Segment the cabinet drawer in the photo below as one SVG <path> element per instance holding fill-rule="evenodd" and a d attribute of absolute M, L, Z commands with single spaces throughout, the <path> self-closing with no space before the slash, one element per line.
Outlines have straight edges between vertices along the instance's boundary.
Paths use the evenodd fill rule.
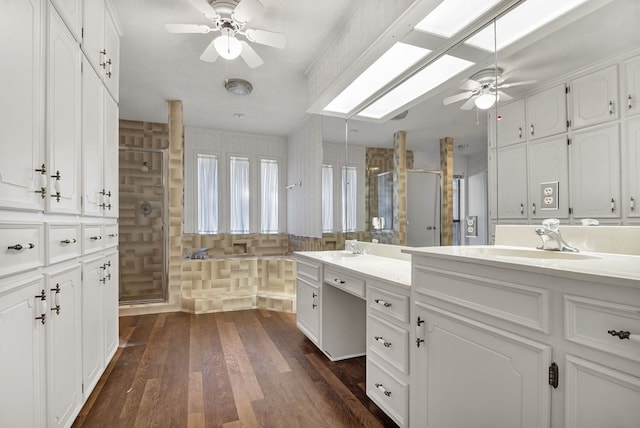
<path fill-rule="evenodd" d="M 621 356 L 636 361 L 640 361 L 640 342 L 628 339 L 621 339 L 608 333 L 608 331 L 625 332 L 640 336 L 640 306 L 633 306 L 569 295 L 564 295 L 565 321 L 565 332 L 567 340 L 611 354 Z"/>
<path fill-rule="evenodd" d="M 9 275 L 18 272 L 43 266 L 44 262 L 44 228 L 42 223 L 0 223 L 0 276 Z"/>
<path fill-rule="evenodd" d="M 99 251 L 103 248 L 103 229 L 101 225 L 94 225 L 82 224 L 82 254 L 90 254 Z"/>
<path fill-rule="evenodd" d="M 399 294 L 384 290 L 374 286 L 369 283 L 367 294 L 370 309 L 376 313 L 386 318 L 396 320 L 405 323 L 409 323 L 409 297 Z"/>
<path fill-rule="evenodd" d="M 365 280 L 346 274 L 339 270 L 325 267 L 324 276 L 324 282 L 363 298 L 365 297 Z"/>
<path fill-rule="evenodd" d="M 383 368 L 370 358 L 367 358 L 366 383 L 366 387 L 367 395 L 388 415 L 400 426 L 407 426 L 409 388 L 408 384 L 400 381 L 386 372 Z"/>
<path fill-rule="evenodd" d="M 318 284 L 321 280 L 321 264 L 311 262 L 297 257 L 296 262 L 297 275 L 311 281 Z"/>
<path fill-rule="evenodd" d="M 118 224 L 110 224 L 104 226 L 104 247 L 107 248 L 113 247 L 118 245 Z"/>
<path fill-rule="evenodd" d="M 367 333 L 368 349 L 375 354 L 381 359 L 398 370 L 403 373 L 408 374 L 409 370 L 409 334 L 407 330 L 396 326 L 375 316 L 368 315 L 368 329 Z"/>
<path fill-rule="evenodd" d="M 52 264 L 80 256 L 81 248 L 80 225 L 58 224 L 46 224 L 47 250 L 47 263 Z"/>

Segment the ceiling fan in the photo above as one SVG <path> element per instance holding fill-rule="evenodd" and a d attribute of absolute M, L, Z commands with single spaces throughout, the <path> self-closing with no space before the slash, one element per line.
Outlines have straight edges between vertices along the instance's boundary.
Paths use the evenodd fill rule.
<path fill-rule="evenodd" d="M 255 68 L 263 64 L 263 60 L 255 51 L 248 42 L 256 43 L 281 49 L 286 46 L 286 36 L 282 33 L 250 28 L 245 28 L 247 23 L 255 16 L 261 13 L 264 7 L 259 0 L 214 0 L 210 3 L 206 0 L 188 0 L 192 5 L 211 21 L 213 25 L 185 24 L 165 24 L 166 29 L 171 33 L 203 33 L 220 32 L 221 34 L 212 40 L 199 59 L 208 62 L 215 62 L 219 56 L 230 60 L 241 56 L 250 68 Z M 237 39 L 238 35 L 243 36 L 247 40 Z"/>
<path fill-rule="evenodd" d="M 463 83 L 460 87 L 464 92 L 444 98 L 443 103 L 447 105 L 464 100 L 468 100 L 460 107 L 463 110 L 471 110 L 474 106 L 480 109 L 490 109 L 497 100 L 507 101 L 513 98 L 501 90 L 507 88 L 535 83 L 534 80 L 509 83 L 505 83 L 508 77 L 502 75 L 503 70 L 500 68 L 489 68 L 481 70 L 473 75 Z"/>

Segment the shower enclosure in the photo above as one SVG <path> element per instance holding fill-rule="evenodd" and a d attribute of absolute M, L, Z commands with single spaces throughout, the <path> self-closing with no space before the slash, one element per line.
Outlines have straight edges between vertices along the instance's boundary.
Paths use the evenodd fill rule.
<path fill-rule="evenodd" d="M 121 147 L 119 154 L 119 180 L 120 207 L 119 220 L 120 288 L 119 292 L 120 304 L 158 302 L 166 300 L 167 276 L 167 245 L 166 210 L 168 199 L 166 181 L 167 173 L 166 150 Z"/>

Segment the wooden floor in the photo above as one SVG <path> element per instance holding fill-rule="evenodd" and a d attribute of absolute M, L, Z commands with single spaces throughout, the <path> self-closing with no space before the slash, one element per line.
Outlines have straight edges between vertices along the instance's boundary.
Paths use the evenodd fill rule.
<path fill-rule="evenodd" d="M 303 427 L 392 427 L 396 426 L 381 410 L 366 397 L 364 385 L 365 373 L 365 357 L 336 362 L 329 361 L 295 326 L 295 314 L 251 310 L 200 315 L 178 313 L 120 317 L 120 348 L 74 423 L 74 427 Z"/>

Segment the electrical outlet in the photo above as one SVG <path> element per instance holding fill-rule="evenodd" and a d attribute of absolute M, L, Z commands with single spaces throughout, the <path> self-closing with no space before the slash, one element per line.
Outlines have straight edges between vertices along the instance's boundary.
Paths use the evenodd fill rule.
<path fill-rule="evenodd" d="M 476 237 L 478 236 L 477 225 L 477 216 L 467 216 L 465 219 L 464 223 L 465 231 L 465 236 L 468 237 Z"/>
<path fill-rule="evenodd" d="M 559 208 L 558 203 L 558 190 L 559 184 L 556 180 L 556 182 L 550 182 L 540 183 L 541 195 L 541 210 L 556 210 Z"/>

